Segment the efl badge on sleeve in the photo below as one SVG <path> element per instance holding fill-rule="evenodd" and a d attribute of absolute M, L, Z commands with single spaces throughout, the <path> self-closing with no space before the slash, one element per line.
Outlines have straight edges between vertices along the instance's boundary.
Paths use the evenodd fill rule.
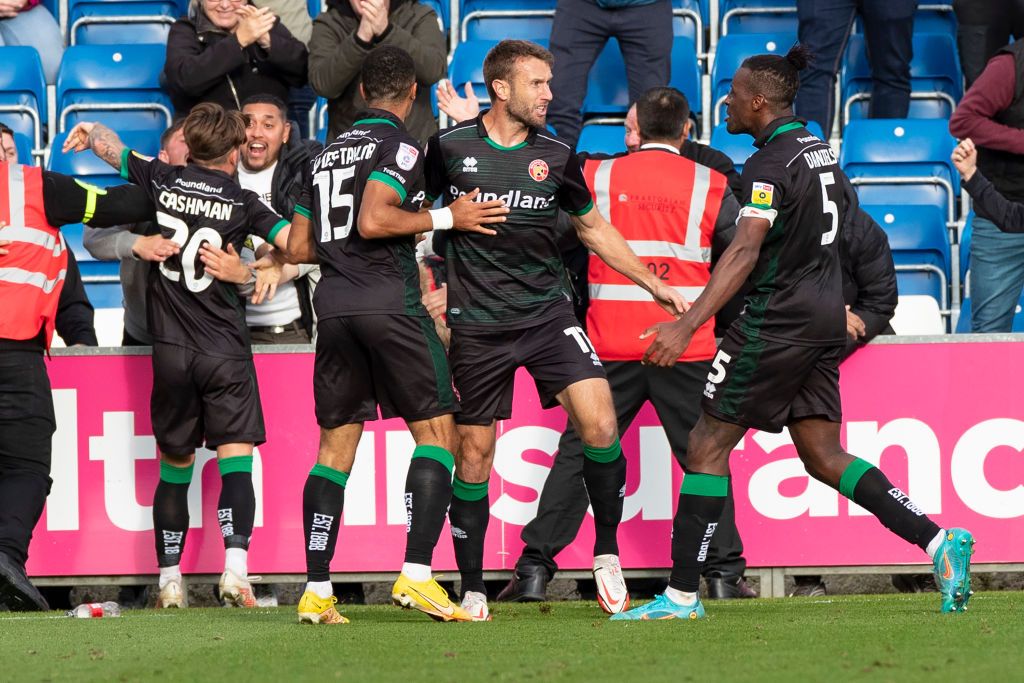
<path fill-rule="evenodd" d="M 530 163 L 529 168 L 529 174 L 535 181 L 540 182 L 546 179 L 549 173 L 549 168 L 547 163 L 539 158 Z"/>
<path fill-rule="evenodd" d="M 772 184 L 760 182 L 754 182 L 752 189 L 752 203 L 771 207 L 773 202 L 774 187 Z"/>
<path fill-rule="evenodd" d="M 414 146 L 401 142 L 399 148 L 396 154 L 396 164 L 402 169 L 408 171 L 413 168 L 419 155 L 419 151 Z"/>

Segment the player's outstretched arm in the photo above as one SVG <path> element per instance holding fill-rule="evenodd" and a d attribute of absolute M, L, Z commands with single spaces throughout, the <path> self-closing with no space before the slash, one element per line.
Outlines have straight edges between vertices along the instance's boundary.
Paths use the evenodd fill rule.
<path fill-rule="evenodd" d="M 690 305 L 689 310 L 676 320 L 654 325 L 642 334 L 641 338 L 657 336 L 643 357 L 644 364 L 672 367 L 688 345 L 694 333 L 738 293 L 757 263 L 762 243 L 771 225 L 766 218 L 743 217 L 738 220 L 736 235 L 733 241 L 720 258 L 703 293 Z"/>
<path fill-rule="evenodd" d="M 375 239 L 417 234 L 436 229 L 449 229 L 495 235 L 495 231 L 484 226 L 505 222 L 509 210 L 501 200 L 482 202 L 474 201 L 479 193 L 478 189 L 458 198 L 446 207 L 425 212 L 406 211 L 400 207 L 404 199 L 388 184 L 371 179 L 366 184 L 358 216 L 358 231 L 364 239 Z"/>
<path fill-rule="evenodd" d="M 81 152 L 90 148 L 96 155 L 114 168 L 120 170 L 121 166 L 122 153 L 126 147 L 115 132 L 103 125 L 98 123 L 83 122 L 76 125 L 69 134 L 63 146 L 63 152 L 67 153 L 69 151 Z"/>
<path fill-rule="evenodd" d="M 597 209 L 593 208 L 586 213 L 572 218 L 573 224 L 583 244 L 611 267 L 651 293 L 655 300 L 670 313 L 676 315 L 684 312 L 689 305 L 674 288 L 664 285 L 636 256 L 618 230 L 602 216 Z"/>

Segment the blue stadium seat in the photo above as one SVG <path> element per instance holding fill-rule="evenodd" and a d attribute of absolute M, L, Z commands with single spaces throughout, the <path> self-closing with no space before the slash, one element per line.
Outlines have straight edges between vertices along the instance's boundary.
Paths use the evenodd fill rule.
<path fill-rule="evenodd" d="M 625 66 L 617 40 L 609 40 L 590 72 L 588 90 L 582 109 L 584 115 L 603 114 L 624 114 L 631 104 Z M 703 111 L 701 96 L 701 73 L 696 57 L 696 47 L 691 39 L 677 36 L 673 41 L 670 85 L 678 89 L 686 95 L 692 112 L 696 115 Z"/>
<path fill-rule="evenodd" d="M 577 149 L 582 152 L 613 154 L 626 151 L 624 139 L 625 133 L 625 126 L 619 121 L 610 122 L 604 123 L 589 123 L 583 127 L 577 145 Z"/>
<path fill-rule="evenodd" d="M 324 10 L 325 4 L 324 0 L 307 0 L 307 11 L 310 17 L 314 19 Z"/>
<path fill-rule="evenodd" d="M 943 309 L 947 308 L 948 286 L 951 262 L 949 238 L 943 211 L 934 206 L 895 205 L 876 205 L 862 204 L 861 208 L 874 218 L 887 234 L 897 272 L 898 287 L 900 295 L 926 294 L 935 298 Z"/>
<path fill-rule="evenodd" d="M 47 108 L 46 85 L 39 56 L 35 48 L 24 46 L 0 47 L 0 63 L 3 67 L 0 71 L 0 121 L 9 126 L 15 133 L 28 137 L 35 148 L 41 149 L 44 124 L 48 121 Z"/>
<path fill-rule="evenodd" d="M 841 165 L 857 189 L 861 202 L 867 204 L 890 204 L 897 200 L 903 204 L 929 204 L 942 208 L 950 225 L 955 221 L 955 202 L 959 192 L 959 177 L 950 159 L 956 141 L 949 135 L 947 121 L 932 119 L 866 119 L 851 121 L 845 130 L 840 159 Z"/>
<path fill-rule="evenodd" d="M 718 44 L 714 63 L 711 70 L 711 101 L 708 106 L 713 106 L 713 118 L 712 125 L 716 125 L 723 120 L 725 111 L 724 100 L 730 89 L 733 76 L 745 59 L 751 55 L 767 53 L 784 55 L 797 40 L 797 35 L 793 33 L 759 34 L 731 34 L 722 37 Z"/>
<path fill-rule="evenodd" d="M 181 14 L 179 4 L 173 0 L 69 0 L 68 41 L 70 45 L 141 43 L 165 43 L 170 26 Z"/>
<path fill-rule="evenodd" d="M 170 125 L 172 118 L 170 100 L 160 86 L 159 78 L 164 65 L 165 47 L 157 44 L 134 45 L 82 45 L 69 47 L 65 52 L 57 78 L 57 104 L 59 115 L 58 131 L 62 132 L 81 120 L 99 120 L 114 129 L 146 129 L 160 132 Z"/>
<path fill-rule="evenodd" d="M 91 152 L 63 153 L 62 148 L 68 133 L 61 133 L 56 136 L 52 143 L 50 155 L 47 166 L 49 170 L 77 177 L 99 186 L 104 187 L 125 183 L 118 172 Z M 159 151 L 159 133 L 148 130 L 138 130 L 126 129 L 118 131 L 119 136 L 128 147 L 146 156 L 155 156 Z"/>
<path fill-rule="evenodd" d="M 507 38 L 527 39 L 537 41 L 549 39 L 556 0 L 463 0 L 460 11 L 460 41 L 477 40 L 497 41 Z"/>
<path fill-rule="evenodd" d="M 963 94 L 962 77 L 955 40 L 947 34 L 927 34 L 915 33 L 913 37 L 913 58 L 911 62 L 911 103 L 909 118 L 948 118 Z M 848 44 L 840 74 L 841 100 L 844 104 L 843 122 L 867 116 L 872 84 L 871 74 L 864 37 L 860 35 L 851 35 Z"/>
<path fill-rule="evenodd" d="M 449 67 L 449 79 L 457 91 L 461 94 L 466 83 L 472 83 L 474 91 L 482 103 L 489 103 L 489 97 L 486 91 L 482 70 L 483 62 L 487 53 L 498 41 L 492 40 L 469 40 L 458 44 L 453 54 Z M 537 41 L 546 46 L 547 41 Z"/>
<path fill-rule="evenodd" d="M 710 139 L 710 146 L 724 153 L 732 159 L 737 171 L 741 173 L 745 162 L 756 150 L 753 144 L 753 137 L 748 134 L 733 135 L 727 131 L 725 121 L 714 127 Z M 813 134 L 824 140 L 824 135 L 818 123 L 811 120 L 807 125 L 808 130 Z"/>
<path fill-rule="evenodd" d="M 959 237 L 959 258 L 960 280 L 964 288 L 964 293 L 965 297 L 970 295 L 969 280 L 971 245 L 973 233 L 973 226 L 975 215 L 973 210 L 968 213 L 966 218 L 964 227 Z"/>
<path fill-rule="evenodd" d="M 720 32 L 723 37 L 729 34 L 746 33 L 796 33 L 797 27 L 796 0 L 720 0 Z"/>
<path fill-rule="evenodd" d="M 701 0 L 672 0 L 673 22 L 673 35 L 679 37 L 686 37 L 694 41 L 698 51 L 698 56 L 703 57 L 705 52 L 704 43 L 704 29 L 707 24 L 707 12 Z"/>

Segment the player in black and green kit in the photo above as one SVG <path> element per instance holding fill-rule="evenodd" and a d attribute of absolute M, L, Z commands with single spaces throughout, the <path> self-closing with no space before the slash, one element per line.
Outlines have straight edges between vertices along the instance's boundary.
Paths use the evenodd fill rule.
<path fill-rule="evenodd" d="M 689 466 L 681 488 L 672 537 L 673 570 L 667 591 L 650 603 L 613 617 L 617 619 L 700 619 L 705 613 L 697 594 L 701 569 L 726 499 L 729 482 L 728 456 L 750 427 L 777 433 L 786 425 L 808 473 L 874 514 L 884 525 L 905 540 L 919 546 L 932 557 L 944 613 L 965 610 L 970 593 L 969 566 L 974 540 L 966 529 L 941 529 L 876 467 L 845 452 L 840 444 L 841 410 L 838 367 L 846 334 L 838 235 L 847 208 L 843 188 L 847 181 L 831 148 L 808 131 L 804 121 L 793 116 L 792 103 L 799 85 L 798 72 L 808 65 L 805 49 L 796 45 L 786 56 L 764 55 L 747 58 L 734 76 L 728 102 L 728 132 L 753 134 L 758 151 L 745 164 L 742 180 L 744 193 L 736 237 L 721 258 L 703 294 L 679 320 L 656 325 L 644 334 L 657 334 L 644 362 L 671 367 L 697 328 L 738 292 L 748 276 L 752 287 L 743 313 L 724 336 L 704 389 L 703 414 L 689 436 Z"/>
<path fill-rule="evenodd" d="M 554 230 L 559 209 L 569 212 L 584 244 L 624 276 L 622 287 L 630 296 L 653 297 L 673 312 L 681 312 L 686 304 L 679 293 L 661 283 L 635 256 L 616 229 L 595 210 L 574 150 L 545 129 L 552 58 L 547 50 L 526 41 L 506 40 L 492 48 L 482 67 L 493 107 L 474 119 L 437 134 L 428 142 L 426 175 L 428 200 L 442 196 L 448 204 L 479 187 L 479 200 L 500 199 L 512 210 L 494 237 L 465 233 L 451 235 L 446 254 L 448 281 L 447 321 L 452 330 L 450 354 L 454 384 L 460 395 L 461 411 L 456 417 L 461 441 L 449 518 L 462 580 L 463 604 L 477 620 L 489 617 L 482 575 L 484 537 L 489 517 L 488 480 L 495 450 L 495 420 L 510 418 L 515 369 L 525 366 L 534 378 L 544 407 L 562 404 L 583 440 L 586 459 L 584 475 L 596 522 L 595 571 L 601 575 L 597 585 L 610 588 L 603 602 L 611 611 L 620 611 L 629 601 L 619 566 L 616 532 L 622 513 L 625 471 L 611 395 L 601 363 L 574 315 Z"/>
<path fill-rule="evenodd" d="M 443 621 L 471 619 L 431 577 L 431 558 L 449 506 L 457 434 L 452 416 L 458 410 L 444 349 L 432 322 L 420 300 L 419 275 L 414 253 L 415 235 L 439 227 L 476 231 L 487 237 L 495 233 L 481 224 L 501 223 L 507 211 L 500 201 L 474 202 L 475 193 L 438 212 L 419 212 L 423 199 L 423 152 L 403 124 L 416 98 L 415 65 L 406 51 L 390 46 L 373 49 L 363 61 L 360 89 L 369 108 L 313 160 L 296 211 L 286 256 L 291 262 L 320 262 L 322 275 L 313 300 L 318 322 L 314 383 L 316 415 L 321 431 L 319 454 L 302 491 L 308 582 L 298 607 L 299 621 L 332 624 L 346 621 L 336 610 L 329 570 L 338 536 L 346 486 L 365 421 L 377 419 L 378 405 L 383 418 L 403 417 L 416 443 L 406 481 L 407 537 L 405 564 L 391 594 L 395 603 L 415 608 Z"/>

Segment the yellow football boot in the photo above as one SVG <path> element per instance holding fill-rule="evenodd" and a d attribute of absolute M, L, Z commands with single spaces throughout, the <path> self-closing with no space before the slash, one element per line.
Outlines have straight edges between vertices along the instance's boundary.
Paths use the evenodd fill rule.
<path fill-rule="evenodd" d="M 299 602 L 297 610 L 300 623 L 323 624 L 342 624 L 349 623 L 348 619 L 340 614 L 334 606 L 338 599 L 333 595 L 328 598 L 322 598 L 312 591 L 308 590 L 303 593 Z"/>
<path fill-rule="evenodd" d="M 439 621 L 473 621 L 472 616 L 459 605 L 451 601 L 446 591 L 432 578 L 427 581 L 418 582 L 410 579 L 405 574 L 401 574 L 392 588 L 392 600 L 394 604 L 404 608 L 418 610 Z"/>

